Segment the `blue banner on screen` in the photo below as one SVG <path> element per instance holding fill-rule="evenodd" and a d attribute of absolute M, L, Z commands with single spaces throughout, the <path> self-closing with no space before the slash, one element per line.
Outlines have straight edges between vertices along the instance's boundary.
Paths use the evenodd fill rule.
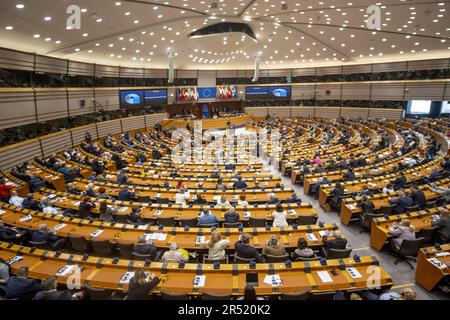
<path fill-rule="evenodd" d="M 143 106 L 144 95 L 142 89 L 141 91 L 133 90 L 129 90 L 125 91 L 120 91 L 120 106 L 123 107 L 139 107 Z"/>
<path fill-rule="evenodd" d="M 275 86 L 269 88 L 269 97 L 275 99 L 287 99 L 291 98 L 291 87 L 289 86 Z"/>
<path fill-rule="evenodd" d="M 216 97 L 216 87 L 206 87 L 204 88 L 199 88 L 197 89 L 198 93 L 198 98 L 201 99 L 215 99 Z"/>
<path fill-rule="evenodd" d="M 145 90 L 144 93 L 144 101 L 146 106 L 158 104 L 166 104 L 167 102 L 167 96 L 168 94 L 167 89 L 151 89 L 149 90 Z"/>

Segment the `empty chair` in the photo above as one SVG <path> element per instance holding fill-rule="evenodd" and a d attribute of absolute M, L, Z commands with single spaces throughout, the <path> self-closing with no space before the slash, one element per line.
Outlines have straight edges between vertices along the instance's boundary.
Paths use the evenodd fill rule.
<path fill-rule="evenodd" d="M 136 198 L 138 198 L 137 200 L 138 202 L 142 202 L 147 203 L 151 201 L 149 200 L 151 200 L 149 196 L 144 196 L 140 195 Z"/>
<path fill-rule="evenodd" d="M 163 300 L 188 300 L 189 298 L 189 296 L 188 295 L 184 293 L 184 294 L 173 293 L 171 292 L 161 291 L 161 296 Z"/>
<path fill-rule="evenodd" d="M 176 222 L 174 217 L 166 217 L 164 218 L 158 218 L 157 220 L 157 224 L 160 224 L 167 227 L 174 227 Z"/>
<path fill-rule="evenodd" d="M 104 289 L 100 288 L 94 288 L 90 285 L 91 284 L 87 282 L 84 284 L 84 288 L 87 294 L 91 300 L 106 300 L 111 298 L 111 294 Z"/>
<path fill-rule="evenodd" d="M 230 295 L 224 294 L 218 294 L 206 292 L 203 292 L 202 299 L 203 300 L 229 300 L 231 299 Z"/>
<path fill-rule="evenodd" d="M 226 256 L 219 260 L 215 259 L 216 260 L 212 259 L 211 258 L 210 260 L 209 255 L 203 255 L 203 264 L 208 263 L 213 263 L 219 261 L 221 263 L 228 263 L 229 261 L 229 260 L 228 256 Z"/>
<path fill-rule="evenodd" d="M 329 248 L 326 258 L 329 259 L 341 259 L 350 257 L 352 250 L 351 248 L 345 249 L 339 249 Z"/>
<path fill-rule="evenodd" d="M 266 225 L 266 220 L 263 218 L 257 218 L 249 217 L 249 219 L 248 223 L 249 227 L 257 228 L 258 227 L 265 227 Z"/>
<path fill-rule="evenodd" d="M 132 255 L 133 249 L 133 244 L 120 241 L 117 241 L 116 244 L 121 257 L 125 259 L 133 259 L 134 256 Z"/>
<path fill-rule="evenodd" d="M 156 201 L 156 203 L 161 204 L 169 204 L 170 202 L 171 201 L 167 198 L 158 198 Z"/>
<path fill-rule="evenodd" d="M 364 231 L 364 229 L 370 231 L 371 229 L 372 220 L 375 218 L 383 217 L 385 215 L 381 214 L 367 213 L 364 215 L 364 219 L 362 219 L 360 220 L 361 228 L 360 233 Z"/>
<path fill-rule="evenodd" d="M 289 259 L 289 255 L 287 254 L 278 256 L 272 255 L 265 255 L 265 258 L 266 262 L 270 263 L 273 262 L 283 262 Z"/>
<path fill-rule="evenodd" d="M 416 257 L 420 248 L 421 245 L 424 239 L 422 238 L 417 238 L 419 239 L 411 240 L 404 240 L 401 245 L 399 249 L 397 249 L 392 241 L 391 240 L 392 248 L 392 255 L 398 258 L 395 260 L 394 264 L 397 265 L 399 261 L 404 261 L 409 265 L 411 269 L 414 269 L 413 265 L 409 262 L 412 261 L 416 261 Z"/>
<path fill-rule="evenodd" d="M 442 197 L 436 200 L 436 207 L 444 206 L 447 202 L 445 198 Z"/>
<path fill-rule="evenodd" d="M 317 220 L 317 216 L 315 215 L 299 215 L 297 221 L 298 225 L 313 225 L 315 224 Z"/>
<path fill-rule="evenodd" d="M 114 217 L 116 223 L 119 223 L 124 224 L 129 223 L 127 217 L 128 219 L 128 215 L 120 214 L 115 214 Z"/>
<path fill-rule="evenodd" d="M 281 300 L 309 300 L 311 299 L 311 295 L 310 291 L 305 291 L 303 292 L 291 292 L 283 293 L 281 296 Z"/>
<path fill-rule="evenodd" d="M 85 253 L 88 251 L 88 241 L 82 236 L 70 234 L 68 237 L 69 242 L 72 249 L 78 252 Z"/>
<path fill-rule="evenodd" d="M 393 211 L 393 209 L 397 206 L 395 205 L 390 205 L 388 206 L 384 206 L 379 208 L 378 213 L 380 214 L 387 215 L 391 215 Z"/>
<path fill-rule="evenodd" d="M 185 219 L 179 220 L 179 223 L 181 227 L 187 226 L 192 227 L 196 227 L 198 222 L 198 218 L 194 218 L 190 219 Z"/>
<path fill-rule="evenodd" d="M 329 292 L 312 292 L 311 296 L 311 300 L 322 301 L 326 300 L 331 301 L 329 300 L 334 300 L 335 292 L 333 291 Z"/>
<path fill-rule="evenodd" d="M 46 241 L 40 242 L 30 241 L 28 242 L 30 246 L 35 248 L 42 249 L 48 249 L 49 247 Z"/>
<path fill-rule="evenodd" d="M 101 240 L 102 239 L 91 239 L 91 244 L 95 253 L 98 255 L 105 256 L 107 256 L 112 254 L 112 248 L 110 243 L 109 240 L 105 239 Z"/>
<path fill-rule="evenodd" d="M 424 208 L 428 209 L 436 207 L 437 201 L 437 200 L 433 201 L 427 201 L 425 204 Z"/>
<path fill-rule="evenodd" d="M 438 228 L 436 226 L 434 227 L 421 229 L 418 235 L 419 238 L 423 238 L 422 247 L 424 246 L 428 246 L 434 244 L 437 233 Z"/>

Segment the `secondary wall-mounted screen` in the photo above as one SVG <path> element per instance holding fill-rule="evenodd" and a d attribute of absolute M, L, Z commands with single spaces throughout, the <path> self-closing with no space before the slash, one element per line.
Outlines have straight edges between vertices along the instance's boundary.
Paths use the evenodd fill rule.
<path fill-rule="evenodd" d="M 272 87 L 269 87 L 269 98 L 276 99 L 290 99 L 291 97 L 291 87 L 289 86 L 276 86 Z"/>
<path fill-rule="evenodd" d="M 144 93 L 144 104 L 147 106 L 155 105 L 160 104 L 167 104 L 167 101 L 168 93 L 167 89 L 151 89 L 149 90 L 145 90 Z"/>
<path fill-rule="evenodd" d="M 246 99 L 247 100 L 264 99 L 268 98 L 269 94 L 269 87 L 263 86 L 254 87 L 248 86 L 250 87 L 246 87 L 245 91 Z"/>
<path fill-rule="evenodd" d="M 442 102 L 441 113 L 448 113 L 446 114 L 450 113 L 450 101 L 444 101 Z"/>
<path fill-rule="evenodd" d="M 408 106 L 407 111 L 408 114 L 425 115 L 430 113 L 431 105 L 432 101 L 426 100 L 412 100 L 408 102 Z"/>
<path fill-rule="evenodd" d="M 142 107 L 144 103 L 144 94 L 142 90 L 127 90 L 125 91 L 120 91 L 120 106 L 124 108 L 129 107 Z"/>

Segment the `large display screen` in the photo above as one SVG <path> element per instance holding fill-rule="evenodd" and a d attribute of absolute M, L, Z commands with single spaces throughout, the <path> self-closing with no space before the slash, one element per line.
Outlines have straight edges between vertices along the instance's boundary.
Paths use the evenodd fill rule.
<path fill-rule="evenodd" d="M 138 91 L 139 90 L 127 90 L 125 91 L 120 91 L 120 106 L 125 108 L 128 107 L 142 107 L 144 103 L 144 95 L 142 90 Z"/>
<path fill-rule="evenodd" d="M 290 86 L 274 86 L 270 87 L 264 86 L 259 86 L 257 87 L 247 87 L 245 92 L 247 100 L 266 99 L 290 99 L 292 90 Z"/>
<path fill-rule="evenodd" d="M 201 99 L 215 99 L 217 90 L 216 87 L 205 87 L 203 88 L 199 88 L 197 89 L 198 93 L 198 98 Z"/>
<path fill-rule="evenodd" d="M 167 101 L 168 93 L 167 89 L 152 89 L 148 90 L 144 90 L 144 102 L 146 106 L 161 104 L 167 104 Z"/>
<path fill-rule="evenodd" d="M 409 114 L 422 115 L 430 114 L 431 104 L 432 101 L 426 100 L 412 100 L 408 102 L 407 113 Z"/>
<path fill-rule="evenodd" d="M 446 113 L 446 114 L 450 113 L 450 101 L 444 101 L 442 102 L 441 113 Z"/>

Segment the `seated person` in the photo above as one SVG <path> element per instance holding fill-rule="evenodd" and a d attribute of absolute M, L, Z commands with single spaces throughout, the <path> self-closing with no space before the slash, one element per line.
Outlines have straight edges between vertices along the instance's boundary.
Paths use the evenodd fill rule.
<path fill-rule="evenodd" d="M 407 182 L 406 175 L 405 177 L 404 173 L 401 173 L 399 177 L 398 177 L 394 180 L 393 185 L 394 190 L 397 190 L 402 189 Z"/>
<path fill-rule="evenodd" d="M 102 186 L 98 189 L 98 192 L 97 199 L 111 199 L 111 195 L 110 197 L 106 192 L 106 188 Z"/>
<path fill-rule="evenodd" d="M 374 211 L 375 207 L 372 201 L 370 200 L 369 199 L 367 195 L 363 195 L 360 201 L 358 201 L 356 205 L 361 208 L 361 212 L 360 219 L 363 220 L 365 219 L 366 214 L 372 214 Z"/>
<path fill-rule="evenodd" d="M 192 202 L 195 204 L 201 204 L 199 205 L 205 204 L 207 203 L 206 198 L 205 200 L 199 190 L 196 195 L 196 199 Z"/>
<path fill-rule="evenodd" d="M 323 247 L 326 256 L 327 255 L 329 251 L 329 249 L 336 249 L 343 250 L 347 248 L 347 241 L 339 230 L 334 230 L 332 234 L 333 239 L 330 239 L 328 235 L 325 235 L 321 238 L 323 238 L 324 248 Z"/>
<path fill-rule="evenodd" d="M 56 208 L 53 206 L 53 202 L 49 199 L 44 199 L 42 203 L 43 207 L 42 211 L 46 214 L 57 215 L 59 212 L 58 208 Z"/>
<path fill-rule="evenodd" d="M 413 225 L 411 225 L 410 221 L 406 219 L 405 219 L 400 222 L 399 226 L 395 221 L 391 228 L 389 228 L 389 232 L 394 238 L 392 239 L 393 243 L 397 250 L 400 249 L 401 245 L 404 240 L 415 240 L 416 238 L 415 229 Z"/>
<path fill-rule="evenodd" d="M 277 235 L 273 234 L 267 242 L 267 243 L 262 252 L 263 255 L 278 256 L 282 256 L 287 254 L 286 250 L 283 246 L 279 244 L 279 240 Z"/>
<path fill-rule="evenodd" d="M 189 195 L 188 191 L 186 194 L 185 189 L 178 189 L 175 196 L 175 204 L 186 206 L 187 202 L 189 199 Z"/>
<path fill-rule="evenodd" d="M 95 204 L 91 201 L 89 196 L 84 196 L 79 206 L 78 214 L 81 219 L 85 219 L 90 217 L 91 213 L 91 210 L 95 208 Z"/>
<path fill-rule="evenodd" d="M 287 212 L 283 209 L 282 205 L 278 204 L 277 203 L 276 210 L 276 211 L 272 213 L 273 219 L 274 217 L 273 223 L 273 227 L 286 227 L 288 226 L 287 217 Z"/>
<path fill-rule="evenodd" d="M 238 257 L 246 259 L 254 259 L 256 263 L 257 262 L 263 262 L 263 259 L 256 248 L 250 245 L 250 243 L 251 235 L 246 233 L 245 233 L 240 236 L 240 240 L 235 243 L 235 252 Z"/>
<path fill-rule="evenodd" d="M 351 167 L 343 176 L 344 180 L 347 181 L 351 181 L 356 179 L 356 177 L 355 173 Z"/>
<path fill-rule="evenodd" d="M 407 197 L 405 193 L 401 190 L 399 190 L 398 189 L 397 194 L 399 197 L 395 199 L 390 199 L 389 202 L 391 204 L 396 204 L 395 211 L 398 213 L 404 213 L 406 208 L 412 205 L 412 201 L 411 198 Z"/>
<path fill-rule="evenodd" d="M 67 183 L 66 186 L 66 193 L 77 195 L 81 195 L 82 192 L 77 189 L 76 188 L 74 183 Z"/>
<path fill-rule="evenodd" d="M 208 254 L 209 259 L 214 260 L 220 260 L 227 256 L 226 255 L 225 248 L 229 247 L 230 245 L 230 241 L 225 239 L 222 239 L 220 232 L 216 230 L 212 231 L 210 240 L 203 243 L 204 247 L 209 249 Z"/>
<path fill-rule="evenodd" d="M 0 201 L 8 202 L 10 198 L 11 194 L 11 192 L 15 187 L 16 186 L 5 184 L 7 183 L 5 179 L 4 178 L 0 178 Z"/>
<path fill-rule="evenodd" d="M 403 289 L 402 289 L 400 294 L 394 291 L 389 291 L 385 292 L 380 295 L 374 293 L 370 291 L 364 291 L 361 293 L 366 299 L 371 301 L 376 300 L 415 300 L 417 295 L 411 288 L 405 288 Z"/>
<path fill-rule="evenodd" d="M 290 203 L 301 204 L 302 202 L 301 198 L 298 197 L 296 192 L 293 190 L 291 195 L 290 198 L 287 199 L 287 203 Z"/>
<path fill-rule="evenodd" d="M 267 205 L 273 204 L 277 204 L 279 203 L 279 199 L 277 198 L 275 193 L 270 193 L 269 196 L 269 202 L 268 200 Z"/>
<path fill-rule="evenodd" d="M 3 221 L 0 220 L 0 241 L 7 242 L 11 242 L 16 243 L 21 242 L 24 238 L 27 232 L 26 230 L 21 231 L 15 227 L 10 227 L 5 225 Z"/>
<path fill-rule="evenodd" d="M 147 255 L 154 256 L 157 251 L 158 251 L 156 247 L 154 247 L 152 243 L 153 243 L 152 240 L 147 241 L 145 235 L 140 235 L 137 242 L 133 246 L 133 252 L 134 252 L 141 255 Z"/>
<path fill-rule="evenodd" d="M 247 207 L 249 206 L 249 204 L 246 200 L 246 196 L 245 194 L 241 194 L 239 197 L 239 199 L 237 203 L 238 206 Z"/>
<path fill-rule="evenodd" d="M 369 191 L 368 185 L 363 185 L 361 191 L 357 193 L 360 196 L 372 196 L 373 194 L 373 193 L 370 189 Z"/>
<path fill-rule="evenodd" d="M 231 205 L 228 200 L 226 195 L 224 194 L 218 199 L 217 200 L 217 205 L 221 206 L 222 208 L 231 207 Z"/>
<path fill-rule="evenodd" d="M 424 208 L 425 205 L 427 200 L 426 199 L 424 192 L 417 187 L 417 186 L 414 185 L 410 187 L 411 193 L 412 204 L 415 206 L 419 206 L 419 208 Z"/>
<path fill-rule="evenodd" d="M 117 209 L 117 205 L 116 205 L 113 207 L 108 207 L 107 203 L 106 202 L 102 202 L 100 203 L 99 212 L 99 217 L 100 221 L 105 222 L 113 223 L 115 221 L 114 218 L 115 213 L 116 215 Z"/>
<path fill-rule="evenodd" d="M 124 186 L 122 190 L 118 192 L 118 200 L 123 201 L 132 201 L 135 197 L 136 196 L 134 191 L 132 190 L 134 189 L 130 186 Z"/>
<path fill-rule="evenodd" d="M 57 291 L 57 280 L 55 276 L 49 276 L 48 278 L 42 281 L 42 291 L 37 292 L 35 296 L 34 296 L 32 300 L 75 300 L 83 298 L 83 292 L 79 292 L 72 295 L 69 291 Z"/>
<path fill-rule="evenodd" d="M 333 209 L 338 209 L 339 207 L 339 200 L 345 193 L 345 189 L 341 184 L 340 182 L 337 182 L 334 189 L 330 192 L 330 204 Z"/>
<path fill-rule="evenodd" d="M 96 196 L 96 194 L 94 190 L 94 185 L 91 183 L 87 185 L 87 189 L 84 193 L 84 195 L 91 197 L 91 198 L 95 198 Z"/>
<path fill-rule="evenodd" d="M 248 185 L 245 181 L 243 181 L 241 176 L 239 176 L 238 175 L 237 180 L 234 185 L 234 188 L 236 189 L 243 190 L 241 189 L 245 189 L 249 186 Z"/>
<path fill-rule="evenodd" d="M 199 218 L 198 223 L 199 226 L 206 225 L 208 225 L 217 224 L 219 221 L 220 220 L 207 209 L 203 209 Z"/>
<path fill-rule="evenodd" d="M 439 211 L 439 219 L 432 222 L 432 226 L 434 226 L 438 227 L 438 234 L 442 243 L 448 243 L 450 240 L 450 219 L 449 210 L 445 209 L 443 209 Z"/>
<path fill-rule="evenodd" d="M 6 298 L 8 299 L 31 300 L 35 295 L 37 293 L 42 290 L 42 287 L 37 280 L 31 279 L 28 278 L 28 267 L 24 266 L 25 267 L 20 267 L 17 271 L 16 276 L 11 276 L 8 280 L 6 286 Z"/>
<path fill-rule="evenodd" d="M 292 255 L 294 259 L 301 258 L 310 258 L 314 256 L 316 256 L 315 255 L 314 251 L 310 248 L 308 246 L 307 240 L 303 238 L 299 238 L 297 242 L 297 247 L 294 251 Z"/>
<path fill-rule="evenodd" d="M 144 220 L 141 216 L 140 211 L 142 209 L 138 206 L 133 206 L 131 211 L 128 217 L 128 220 L 132 223 L 141 225 L 145 224 Z"/>
<path fill-rule="evenodd" d="M 22 204 L 22 208 L 25 209 L 29 209 L 34 211 L 38 211 L 42 208 L 41 207 L 38 201 L 34 199 L 34 197 L 33 193 L 31 193 L 27 195 Z"/>
<path fill-rule="evenodd" d="M 40 178 L 33 174 L 31 174 L 30 179 L 28 182 L 29 186 L 31 192 L 33 192 L 37 191 L 38 188 L 43 185 L 44 181 Z"/>
<path fill-rule="evenodd" d="M 31 238 L 33 242 L 45 242 L 51 247 L 56 250 L 59 250 L 65 242 L 65 239 L 59 239 L 57 235 L 55 233 L 47 231 L 47 225 L 44 223 L 39 225 L 38 230 L 37 230 L 33 232 Z"/>
<path fill-rule="evenodd" d="M 169 276 L 164 275 L 160 278 L 156 277 L 154 273 L 149 276 L 150 280 L 151 281 L 147 281 L 146 274 L 143 269 L 139 269 L 135 271 L 134 276 L 130 280 L 128 288 L 127 296 L 127 300 L 148 300 L 151 296 L 148 294 L 161 282 L 165 282 Z"/>
<path fill-rule="evenodd" d="M 235 223 L 239 221 L 240 220 L 240 216 L 239 215 L 234 208 L 230 208 L 224 215 L 224 218 L 225 222 L 230 223 Z"/>
<path fill-rule="evenodd" d="M 11 191 L 10 195 L 9 204 L 17 207 L 20 208 L 22 207 L 23 202 L 25 199 L 19 196 L 18 195 L 17 191 Z"/>
<path fill-rule="evenodd" d="M 388 183 L 382 190 L 382 192 L 386 194 L 393 193 L 394 191 L 393 185 L 392 183 Z"/>
<path fill-rule="evenodd" d="M 164 262 L 178 262 L 183 261 L 187 262 L 190 258 L 184 254 L 178 249 L 177 245 L 174 241 L 173 243 L 171 243 L 169 247 L 169 251 L 166 251 L 163 255 L 161 259 Z"/>

